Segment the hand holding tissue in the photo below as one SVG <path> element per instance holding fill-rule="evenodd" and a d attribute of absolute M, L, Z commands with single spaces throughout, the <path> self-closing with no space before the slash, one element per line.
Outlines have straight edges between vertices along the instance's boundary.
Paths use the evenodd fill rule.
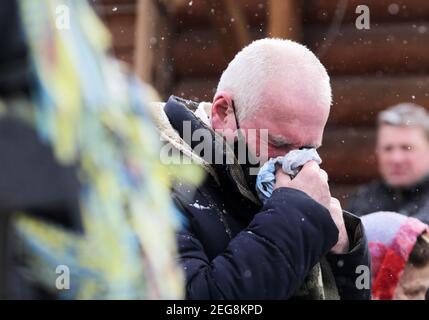
<path fill-rule="evenodd" d="M 296 176 L 303 166 L 309 161 L 313 160 L 320 165 L 322 161 L 316 150 L 313 147 L 308 149 L 302 149 L 290 151 L 289 153 L 282 157 L 273 158 L 269 160 L 263 165 L 258 174 L 256 184 L 256 190 L 260 199 L 264 203 L 270 197 L 274 189 L 276 178 L 275 176 L 277 164 L 282 166 L 282 170 L 292 178 Z"/>

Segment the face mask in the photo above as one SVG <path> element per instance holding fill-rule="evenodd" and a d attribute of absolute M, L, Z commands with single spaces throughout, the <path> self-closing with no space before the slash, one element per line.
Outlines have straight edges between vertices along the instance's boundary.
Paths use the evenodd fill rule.
<path fill-rule="evenodd" d="M 244 172 L 245 177 L 249 187 L 253 192 L 256 187 L 256 181 L 258 169 L 260 168 L 260 159 L 257 158 L 249 148 L 243 135 L 241 132 L 237 117 L 235 105 L 233 100 L 233 110 L 236 124 L 237 134 L 237 140 L 234 141 L 233 145 L 235 154 Z M 243 160 L 243 155 L 246 157 Z"/>

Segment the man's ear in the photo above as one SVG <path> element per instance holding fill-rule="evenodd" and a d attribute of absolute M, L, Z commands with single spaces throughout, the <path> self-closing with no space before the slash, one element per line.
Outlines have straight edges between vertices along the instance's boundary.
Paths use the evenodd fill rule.
<path fill-rule="evenodd" d="M 231 120 L 235 120 L 229 116 L 233 113 L 232 106 L 232 102 L 230 98 L 221 95 L 216 96 L 212 105 L 211 113 L 212 119 L 212 128 L 216 130 L 217 129 L 236 129 L 231 127 Z"/>

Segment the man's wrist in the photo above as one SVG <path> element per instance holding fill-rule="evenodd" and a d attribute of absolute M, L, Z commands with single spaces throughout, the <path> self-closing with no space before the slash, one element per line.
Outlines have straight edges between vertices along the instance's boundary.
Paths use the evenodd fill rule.
<path fill-rule="evenodd" d="M 350 247 L 350 240 L 344 224 L 343 223 L 342 229 L 343 229 L 339 234 L 339 240 L 335 246 L 331 249 L 331 253 L 336 254 L 344 254 L 348 252 Z"/>

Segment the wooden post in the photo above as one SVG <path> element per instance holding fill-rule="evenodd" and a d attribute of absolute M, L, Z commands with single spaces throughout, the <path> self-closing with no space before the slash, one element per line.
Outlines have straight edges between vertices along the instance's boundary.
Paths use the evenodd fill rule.
<path fill-rule="evenodd" d="M 209 0 L 206 9 L 215 8 L 216 14 L 209 14 L 212 23 L 218 36 L 220 42 L 223 48 L 224 58 L 225 62 L 230 61 L 239 50 L 251 42 L 251 36 L 247 28 L 246 18 L 238 2 L 234 0 Z"/>
<path fill-rule="evenodd" d="M 299 0 L 268 0 L 268 9 L 269 14 L 268 21 L 268 36 L 273 37 L 293 40 L 298 41 L 302 41 L 301 13 L 301 5 L 299 4 Z"/>
<path fill-rule="evenodd" d="M 156 34 L 158 14 L 158 9 L 152 0 L 138 0 L 137 9 L 136 34 L 135 45 L 134 62 L 135 70 L 142 80 L 150 84 L 153 83 L 154 47 L 155 41 L 162 41 L 156 38 Z"/>
<path fill-rule="evenodd" d="M 235 23 L 231 23 L 234 31 L 235 37 L 238 43 L 240 49 L 249 44 L 251 40 L 250 34 L 247 28 L 247 23 L 246 18 L 244 14 L 237 1 L 232 1 L 224 0 L 226 3 L 227 13 Z"/>

